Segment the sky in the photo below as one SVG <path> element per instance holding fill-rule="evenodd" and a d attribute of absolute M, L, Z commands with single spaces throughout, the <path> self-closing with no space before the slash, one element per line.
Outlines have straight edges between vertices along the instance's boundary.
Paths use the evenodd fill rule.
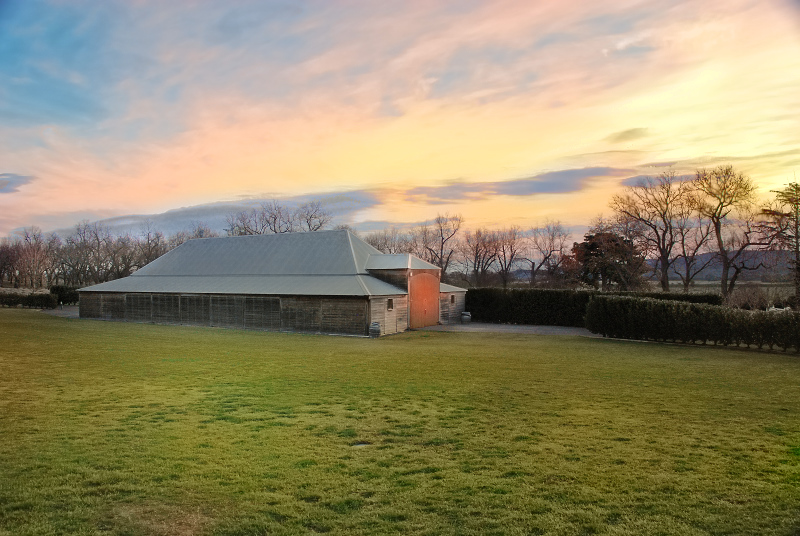
<path fill-rule="evenodd" d="M 553 219 L 577 229 L 608 209 L 610 198 L 638 178 L 670 170 L 690 175 L 700 168 L 730 163 L 751 177 L 764 197 L 793 180 L 800 169 L 800 0 L 609 1 L 353 0 L 163 1 L 0 0 L 0 236 L 9 236 L 28 226 L 67 230 L 84 219 L 135 225 L 146 217 L 169 230 L 199 221 L 221 227 L 225 214 L 272 198 L 294 203 L 320 198 L 341 222 L 363 230 L 412 225 L 445 213 L 462 213 L 467 227 L 534 226 Z"/>

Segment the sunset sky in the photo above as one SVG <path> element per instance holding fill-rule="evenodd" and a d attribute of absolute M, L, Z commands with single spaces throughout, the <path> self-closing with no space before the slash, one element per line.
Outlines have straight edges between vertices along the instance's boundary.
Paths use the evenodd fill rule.
<path fill-rule="evenodd" d="M 365 230 L 416 223 L 446 212 L 463 214 L 467 226 L 531 226 L 553 218 L 577 229 L 608 208 L 609 197 L 640 176 L 657 174 L 671 167 L 681 174 L 728 162 L 752 177 L 765 197 L 800 173 L 800 0 L 609 1 L 431 0 L 158 1 L 0 0 L 0 237 L 35 224 L 46 231 L 70 228 L 83 219 L 135 224 L 145 217 L 177 228 L 191 220 L 220 226 L 226 212 L 263 199 L 324 199 L 340 222 Z"/>

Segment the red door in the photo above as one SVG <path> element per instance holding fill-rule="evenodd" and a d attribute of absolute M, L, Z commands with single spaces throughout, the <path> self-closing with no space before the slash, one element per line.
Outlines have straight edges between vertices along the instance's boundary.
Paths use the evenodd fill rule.
<path fill-rule="evenodd" d="M 420 273 L 410 278 L 409 283 L 409 297 L 410 303 L 409 310 L 409 326 L 412 328 L 418 328 L 437 324 L 439 319 L 439 279 L 433 275 L 426 273 Z"/>

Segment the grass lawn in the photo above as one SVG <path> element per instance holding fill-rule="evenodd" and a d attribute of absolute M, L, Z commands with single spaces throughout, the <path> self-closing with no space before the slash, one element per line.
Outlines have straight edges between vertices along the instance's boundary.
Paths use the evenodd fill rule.
<path fill-rule="evenodd" d="M 569 337 L 415 332 L 376 340 L 71 320 L 50 317 L 35 311 L 0 309 L 0 534 L 223 534 L 530 534 L 689 535 L 712 534 L 794 535 L 800 532 L 800 359 L 791 355 Z"/>

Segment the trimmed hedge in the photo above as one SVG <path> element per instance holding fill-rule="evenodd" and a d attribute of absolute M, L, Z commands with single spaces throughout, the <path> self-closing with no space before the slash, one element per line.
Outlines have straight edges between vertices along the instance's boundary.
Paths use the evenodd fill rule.
<path fill-rule="evenodd" d="M 0 306 L 14 307 L 19 306 L 43 309 L 53 309 L 58 305 L 58 301 L 54 295 L 50 294 L 31 294 L 25 295 L 10 293 L 0 293 Z"/>
<path fill-rule="evenodd" d="M 77 304 L 79 300 L 79 295 L 76 287 L 72 287 L 63 285 L 55 285 L 50 287 L 50 294 L 55 295 L 58 303 L 69 304 Z"/>
<path fill-rule="evenodd" d="M 715 293 L 704 293 L 690 294 L 678 293 L 656 292 L 612 292 L 607 294 L 615 295 L 657 299 L 661 300 L 676 301 L 691 303 L 718 305 L 723 305 L 722 295 Z"/>
<path fill-rule="evenodd" d="M 481 288 L 468 290 L 466 294 L 466 310 L 470 312 L 475 321 L 483 322 L 584 327 L 584 320 L 587 306 L 593 297 L 609 295 L 595 291 L 545 289 L 516 289 Z M 614 294 L 665 299 L 675 301 L 721 305 L 721 296 L 714 294 L 706 294 L 634 293 L 614 293 Z"/>
<path fill-rule="evenodd" d="M 586 308 L 593 293 L 580 291 L 545 289 L 515 289 L 482 288 L 478 289 L 469 289 L 466 294 L 466 310 L 470 312 L 473 320 L 481 322 L 527 324 L 583 327 Z"/>
<path fill-rule="evenodd" d="M 586 315 L 586 327 L 592 332 L 615 338 L 679 342 L 693 344 L 697 343 L 730 346 L 755 346 L 759 348 L 780 348 L 785 351 L 792 347 L 800 353 L 800 313 L 788 311 L 780 312 L 750 311 L 705 304 L 699 304 L 625 296 L 604 296 L 596 295 L 588 305 Z"/>

